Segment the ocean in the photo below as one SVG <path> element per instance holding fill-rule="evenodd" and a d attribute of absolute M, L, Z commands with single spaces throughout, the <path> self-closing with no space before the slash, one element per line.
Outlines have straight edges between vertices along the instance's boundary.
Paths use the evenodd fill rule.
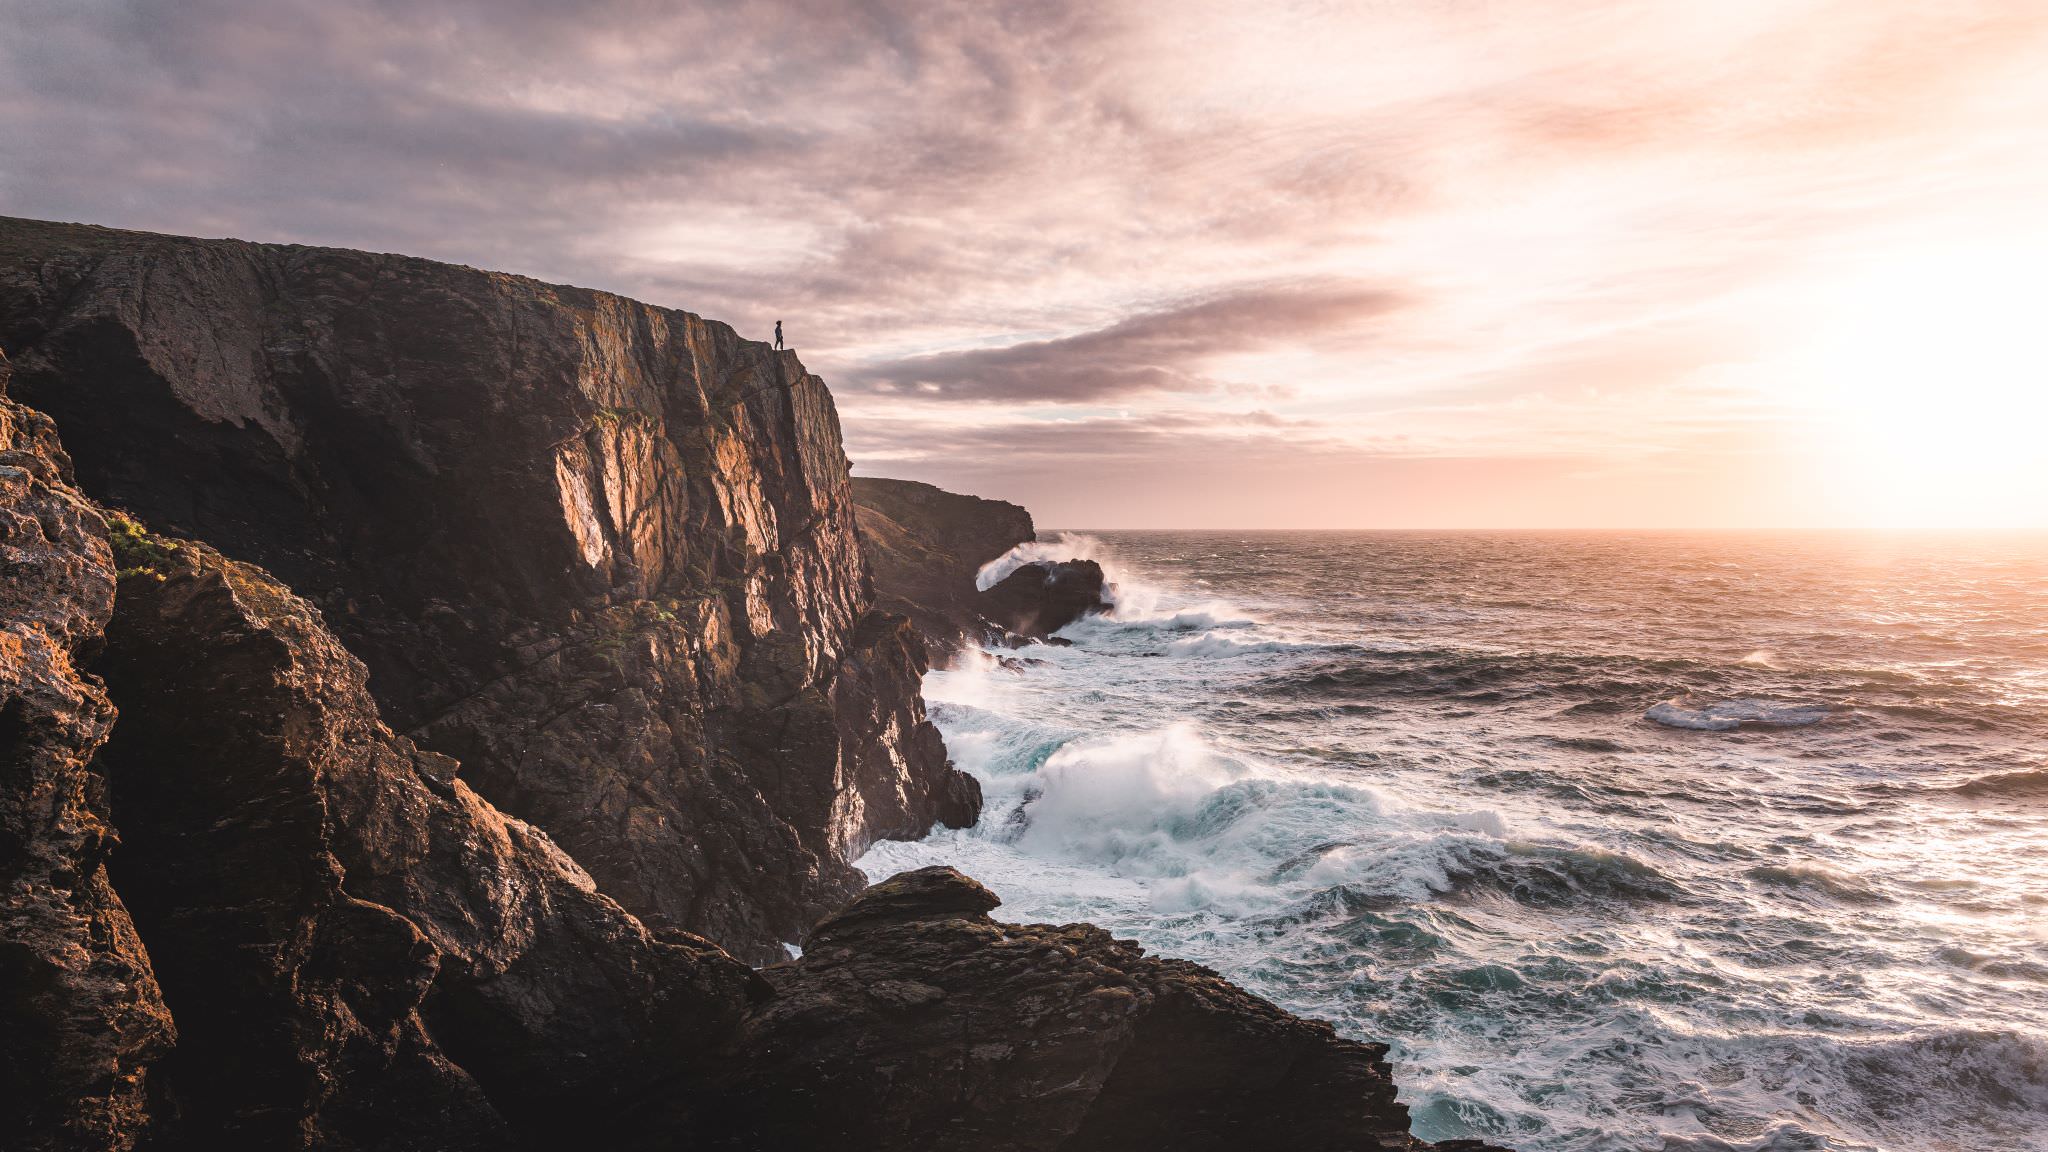
<path fill-rule="evenodd" d="M 978 827 L 873 847 L 859 863 L 870 876 L 950 862 L 997 891 L 1008 920 L 1094 921 L 1159 953 L 1199 960 L 1288 1009 L 1387 1044 L 1420 1137 L 1484 1136 L 1532 1152 L 1731 1149 L 2048 1150 L 2048 540 L 1720 534 L 1056 532 L 1024 554 L 1095 556 L 1115 583 L 1115 611 L 1068 627 L 1071 644 L 971 656 L 924 682 L 935 721 L 988 798 Z"/>

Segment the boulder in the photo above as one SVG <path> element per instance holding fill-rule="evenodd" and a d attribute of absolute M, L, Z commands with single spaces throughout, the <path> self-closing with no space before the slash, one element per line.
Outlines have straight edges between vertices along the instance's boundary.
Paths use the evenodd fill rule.
<path fill-rule="evenodd" d="M 1110 610 L 1102 567 L 1094 560 L 1070 560 L 1053 563 L 1033 563 L 1020 566 L 979 595 L 978 605 L 984 620 L 1013 636 L 1041 640 L 1082 617 Z"/>
<path fill-rule="evenodd" d="M 871 888 L 811 932 L 800 960 L 764 971 L 776 994 L 749 1010 L 737 1063 L 707 1114 L 709 1147 L 737 1149 L 828 1147 L 855 1152 L 901 1148 L 1051 1152 L 1218 1152 L 1267 1147 L 1312 1152 L 1429 1148 L 1412 1138 L 1381 1046 L 1343 1040 L 1327 1025 L 1293 1017 L 1196 964 L 1147 956 L 1141 947 L 1090 925 L 1004 924 L 989 917 L 998 897 L 952 868 L 934 867 L 901 874 Z"/>

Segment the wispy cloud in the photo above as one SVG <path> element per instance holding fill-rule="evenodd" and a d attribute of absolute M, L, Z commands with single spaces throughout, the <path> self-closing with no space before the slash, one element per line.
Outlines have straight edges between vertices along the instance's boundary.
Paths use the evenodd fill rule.
<path fill-rule="evenodd" d="M 1571 458 L 1582 473 L 1706 476 L 1665 502 L 1703 522 L 1737 515 L 1745 487 L 1711 479 L 1708 462 L 1752 453 L 1781 398 L 1771 342 L 1796 342 L 1829 284 L 1889 245 L 2008 237 L 2035 228 L 2048 183 L 2048 9 L 2033 0 L 1540 0 L 1382 5 L 845 0 L 560 3 L 521 0 L 0 0 L 0 212 L 184 232 L 396 250 L 603 287 L 718 317 L 761 335 L 778 319 L 840 394 L 856 460 L 1042 504 L 1041 519 L 1069 522 L 1070 477 L 1090 463 L 1178 475 L 1174 453 L 1199 449 L 1202 472 L 1333 524 L 1446 506 L 1403 481 L 1374 499 L 1327 498 L 1295 459 L 1442 460 L 1428 475 L 1497 478 Z M 1441 483 L 1468 501 L 1452 519 L 1496 523 L 1535 513 L 1476 480 Z M 1546 522 L 1609 520 L 1628 500 L 1566 484 Z"/>
<path fill-rule="evenodd" d="M 1129 316 L 1103 327 L 1068 336 L 906 357 L 855 370 L 850 377 L 858 385 L 882 391 L 912 390 L 947 399 L 1096 403 L 1162 393 L 1209 393 L 1233 390 L 1229 382 L 1204 374 L 1203 367 L 1213 357 L 1253 353 L 1314 339 L 1333 330 L 1360 332 L 1402 302 L 1398 294 L 1348 283 L 1251 288 Z"/>

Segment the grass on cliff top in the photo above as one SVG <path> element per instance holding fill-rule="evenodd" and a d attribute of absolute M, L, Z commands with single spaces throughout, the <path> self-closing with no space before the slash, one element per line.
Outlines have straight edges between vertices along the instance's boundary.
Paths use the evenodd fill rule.
<path fill-rule="evenodd" d="M 178 547 L 177 542 L 154 536 L 139 522 L 119 511 L 109 509 L 106 513 L 110 541 L 116 562 L 117 579 L 148 574 L 164 580 L 164 571 Z"/>

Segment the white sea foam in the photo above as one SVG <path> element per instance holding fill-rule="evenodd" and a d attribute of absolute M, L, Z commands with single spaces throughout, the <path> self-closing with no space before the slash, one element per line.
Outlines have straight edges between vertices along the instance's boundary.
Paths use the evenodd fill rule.
<path fill-rule="evenodd" d="M 1051 564 L 1066 560 L 1089 559 L 1102 563 L 1106 552 L 1100 540 L 1088 535 L 1076 533 L 1061 533 L 1050 539 L 1028 541 L 1015 546 L 1001 556 L 984 564 L 976 573 L 976 588 L 984 591 L 994 586 L 1018 568 L 1035 563 Z"/>
<path fill-rule="evenodd" d="M 1953 626 L 1866 641 L 1873 622 L 1930 601 L 1888 589 L 1877 608 L 1797 599 L 1816 584 L 1780 562 L 1742 566 L 1770 595 L 1713 597 L 1675 620 L 1651 561 L 1588 563 L 1583 540 L 1361 538 L 1338 549 L 1316 539 L 1107 537 L 1107 544 L 1054 540 L 1042 560 L 1089 554 L 1120 584 L 1117 611 L 1069 626 L 1070 647 L 1032 647 L 1028 665 L 973 655 L 927 677 L 926 694 L 954 761 L 981 780 L 987 805 L 978 827 L 873 847 L 859 865 L 874 878 L 936 862 L 956 865 L 997 891 L 1007 920 L 1093 921 L 1159 952 L 1199 960 L 1291 1010 L 1331 1020 L 1345 1035 L 1390 1041 L 1398 1083 L 1424 1139 L 1482 1136 L 1530 1152 L 1972 1148 L 1972 1152 L 2039 1152 L 2048 1103 L 2048 1011 L 2040 1007 L 2037 858 L 2038 727 L 2002 744 L 1993 727 L 2034 723 L 2023 709 L 1970 713 L 1958 693 L 2011 693 L 2018 674 L 1911 661 L 1900 647 Z M 1656 685 L 1651 721 L 1713 732 L 1767 726 L 1772 740 L 1655 738 L 1638 726 Z M 2039 610 L 1998 621 L 2029 636 Z M 1484 643 L 1486 661 L 1446 659 Z M 1910 666 L 1891 678 L 1853 670 Z"/>

